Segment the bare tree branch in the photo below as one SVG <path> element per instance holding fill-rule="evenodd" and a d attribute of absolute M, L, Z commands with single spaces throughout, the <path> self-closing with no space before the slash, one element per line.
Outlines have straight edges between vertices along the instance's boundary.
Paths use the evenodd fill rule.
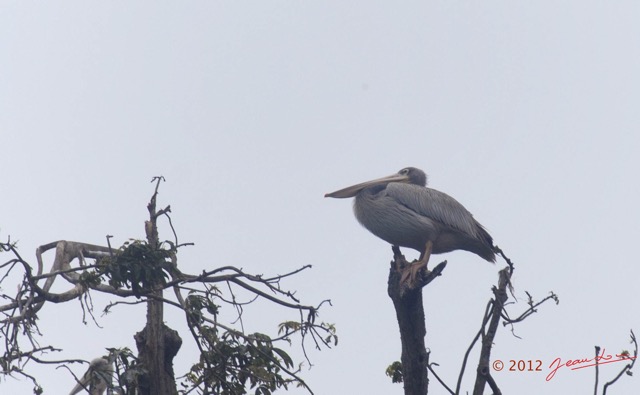
<path fill-rule="evenodd" d="M 632 369 L 634 365 L 638 355 L 638 345 L 637 340 L 632 329 L 630 332 L 630 341 L 634 346 L 634 350 L 633 357 L 630 356 L 628 352 L 619 354 L 631 360 L 631 363 L 625 365 L 617 375 L 610 381 L 605 384 L 603 388 L 603 395 L 606 395 L 608 387 L 616 383 L 625 373 L 630 376 L 632 375 Z M 596 374 L 596 387 L 597 385 L 597 372 Z M 596 368 L 597 370 L 597 363 Z"/>
<path fill-rule="evenodd" d="M 507 293 L 507 288 L 510 284 L 511 275 L 514 268 L 510 266 L 500 271 L 499 276 L 498 287 L 493 288 L 494 297 L 490 311 L 490 316 L 486 332 L 481 335 L 481 351 L 473 393 L 475 395 L 482 395 L 484 391 L 484 387 L 488 383 L 496 395 L 501 392 L 491 376 L 490 365 L 490 359 L 491 351 L 504 305 L 508 298 Z"/>

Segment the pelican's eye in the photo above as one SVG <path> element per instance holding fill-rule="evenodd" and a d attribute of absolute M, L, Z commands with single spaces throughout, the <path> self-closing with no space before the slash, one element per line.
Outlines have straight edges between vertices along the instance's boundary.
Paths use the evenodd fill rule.
<path fill-rule="evenodd" d="M 399 174 L 404 175 L 410 174 L 409 173 L 409 169 L 407 168 L 403 168 L 405 169 L 400 170 Z"/>

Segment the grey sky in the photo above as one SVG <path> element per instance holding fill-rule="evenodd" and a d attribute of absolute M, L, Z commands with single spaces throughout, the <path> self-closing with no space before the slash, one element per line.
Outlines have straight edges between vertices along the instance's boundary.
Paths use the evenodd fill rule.
<path fill-rule="evenodd" d="M 142 239 L 152 175 L 164 175 L 159 204 L 171 204 L 180 239 L 197 243 L 181 253 L 180 266 L 190 273 L 222 265 L 236 265 L 255 273 L 278 274 L 310 263 L 314 267 L 288 283 L 309 304 L 328 298 L 334 302 L 322 310 L 321 319 L 337 324 L 341 344 L 333 350 L 309 353 L 315 366 L 303 375 L 318 394 L 402 394 L 402 387 L 390 383 L 383 370 L 401 354 L 393 306 L 385 293 L 391 248 L 359 226 L 352 214 L 350 202 L 324 199 L 323 193 L 415 165 L 428 173 L 430 186 L 454 196 L 473 213 L 516 264 L 515 287 L 521 302 L 511 308 L 514 314 L 526 308 L 524 290 L 541 299 L 552 289 L 562 298 L 559 306 L 547 305 L 516 329 L 518 340 L 505 327 L 498 335 L 493 358 L 543 361 L 545 372 L 501 372 L 494 375 L 505 394 L 591 393 L 593 370 L 561 371 L 550 383 L 544 380 L 551 360 L 592 357 L 594 344 L 614 353 L 626 348 L 630 327 L 640 334 L 637 256 L 640 190 L 638 179 L 640 139 L 640 3 L 633 1 L 439 2 L 76 2 L 3 2 L 0 6 L 0 122 L 2 183 L 0 237 L 18 239 L 22 254 L 35 262 L 33 251 L 38 245 L 63 238 L 104 245 L 105 235 L 113 234 L 118 245 L 130 237 Z M 444 379 L 453 384 L 465 349 L 476 331 L 499 269 L 468 253 L 457 252 L 432 258 L 450 261 L 445 273 L 425 290 L 428 345 Z M 144 309 L 121 309 L 99 320 L 104 329 L 82 324 L 79 304 L 48 307 L 40 313 L 43 341 L 66 349 L 63 356 L 91 360 L 110 346 L 134 346 L 132 334 L 143 327 Z M 46 394 L 64 393 L 74 386 L 68 371 L 39 369 Z M 167 324 L 181 331 L 185 344 L 175 367 L 182 374 L 197 354 L 177 314 Z M 289 317 L 257 310 L 249 317 L 262 331 Z M 30 384 L 10 379 L 0 382 L 1 393 L 31 394 Z M 636 376 L 616 384 L 616 393 L 636 393 L 640 387 Z M 613 364 L 601 368 L 602 378 L 610 378 L 621 366 Z M 464 386 L 471 390 L 475 355 Z M 98 311 L 108 300 L 94 296 Z M 444 393 L 432 379 L 432 394 Z M 161 235 L 171 237 L 165 225 Z"/>

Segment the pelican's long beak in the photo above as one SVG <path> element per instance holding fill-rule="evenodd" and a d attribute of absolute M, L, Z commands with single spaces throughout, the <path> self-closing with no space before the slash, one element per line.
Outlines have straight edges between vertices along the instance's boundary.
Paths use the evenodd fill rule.
<path fill-rule="evenodd" d="M 362 190 L 366 188 L 378 185 L 387 184 L 391 182 L 409 182 L 408 176 L 395 173 L 397 174 L 395 174 L 381 178 L 368 181 L 361 183 L 330 193 L 325 194 L 325 197 L 338 198 L 348 198 L 352 197 L 356 195 Z"/>

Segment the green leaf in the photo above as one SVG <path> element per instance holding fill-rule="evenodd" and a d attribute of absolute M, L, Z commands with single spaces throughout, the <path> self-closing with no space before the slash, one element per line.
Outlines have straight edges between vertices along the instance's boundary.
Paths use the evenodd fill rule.
<path fill-rule="evenodd" d="M 273 348 L 273 352 L 277 353 L 283 361 L 288 368 L 292 368 L 294 365 L 293 361 L 289 355 L 283 350 L 278 348 Z"/>
<path fill-rule="evenodd" d="M 402 365 L 400 361 L 396 361 L 389 365 L 384 373 L 391 378 L 393 383 L 402 383 L 403 381 Z"/>

